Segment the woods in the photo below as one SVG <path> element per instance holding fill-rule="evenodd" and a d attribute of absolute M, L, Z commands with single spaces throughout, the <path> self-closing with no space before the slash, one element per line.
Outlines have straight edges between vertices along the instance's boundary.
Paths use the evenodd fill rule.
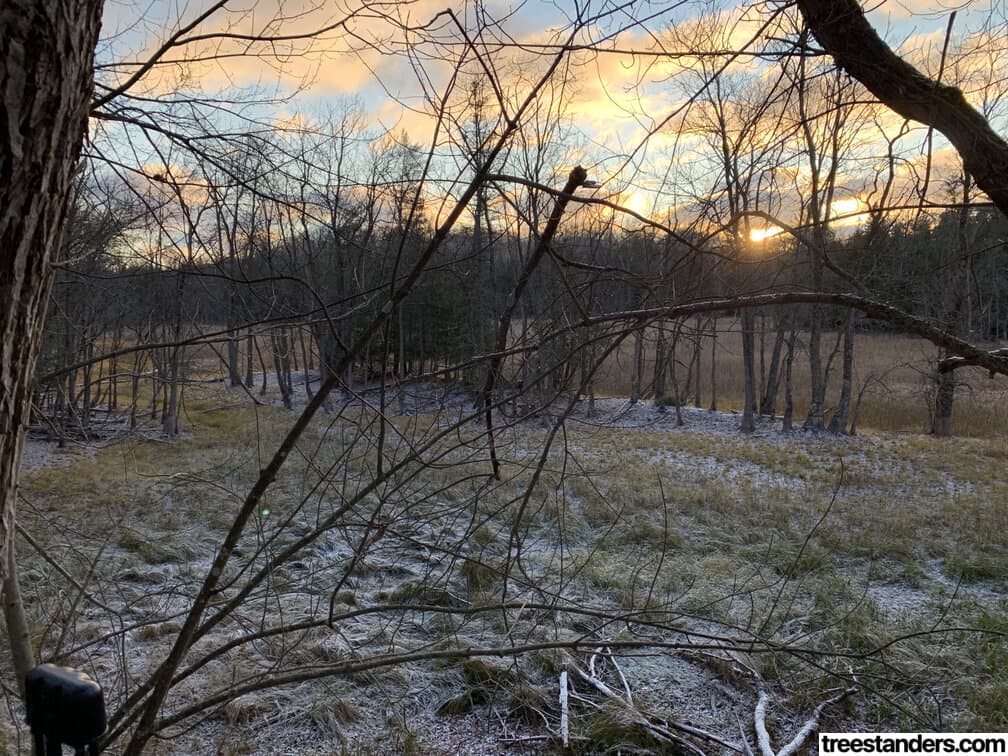
<path fill-rule="evenodd" d="M 853 0 L 716 11 L 577 6 L 534 41 L 515 42 L 510 16 L 479 5 L 417 19 L 381 5 L 295 12 L 270 5 L 258 17 L 217 3 L 175 19 L 128 57 L 116 45 L 136 42 L 121 27 L 98 43 L 102 4 L 51 1 L 1 9 L 0 82 L 5 114 L 0 129 L 0 239 L 3 243 L 0 480 L 5 616 L 16 681 L 40 658 L 74 661 L 66 647 L 90 648 L 77 626 L 102 591 L 129 593 L 105 547 L 124 552 L 170 534 L 111 535 L 84 576 L 60 567 L 52 580 L 76 587 L 55 646 L 35 609 L 50 600 L 34 586 L 26 615 L 15 551 L 20 462 L 27 429 L 59 448 L 152 432 L 179 455 L 221 405 L 238 406 L 235 435 L 253 411 L 256 434 L 169 497 L 190 517 L 209 486 L 227 502 L 178 583 L 177 596 L 136 627 L 166 627 L 167 643 L 135 673 L 109 669 L 110 729 L 100 746 L 141 754 L 157 739 L 256 691 L 422 661 L 563 652 L 598 646 L 585 673 L 574 659 L 550 658 L 592 688 L 631 711 L 628 726 L 664 743 L 699 749 L 711 733 L 670 732 L 626 695 L 611 693 L 593 669 L 603 647 L 617 672 L 616 651 L 674 650 L 700 657 L 672 591 L 657 591 L 676 524 L 677 496 L 657 476 L 645 515 L 579 470 L 568 424 L 617 423 L 649 406 L 673 409 L 677 427 L 697 418 L 685 409 L 739 404 L 738 431 L 854 435 L 863 394 L 885 377 L 859 374 L 858 340 L 899 333 L 930 342 L 926 373 L 931 433 L 948 437 L 967 370 L 981 368 L 1001 386 L 1008 371 L 1008 262 L 1001 65 L 984 45 L 1005 35 L 993 17 L 954 42 L 952 16 L 941 49 L 892 52 Z M 802 649 L 777 613 L 819 519 L 776 579 L 751 589 L 761 620 L 699 614 L 717 657 L 756 697 L 756 734 L 767 746 L 765 669 L 744 654 L 785 653 L 798 667 L 835 649 Z M 332 631 L 361 614 L 408 619 L 421 607 L 444 618 L 447 634 L 388 649 L 347 640 L 346 656 L 313 666 L 285 647 L 267 663 L 209 683 L 200 676 L 245 648 Z M 643 582 L 597 597 L 582 583 L 609 536 L 646 521 L 654 560 L 638 564 Z M 407 554 L 419 544 L 428 552 L 417 576 L 354 610 L 339 605 L 386 547 Z M 378 104 L 343 93 L 306 105 L 313 81 L 330 75 L 355 59 L 398 109 L 394 128 Z M 618 126 L 592 121 L 584 72 L 597 65 L 601 101 L 616 100 L 601 69 L 625 63 L 634 80 Z M 828 685 L 806 710 L 844 701 L 859 675 L 830 665 Z M 829 513 L 845 481 L 842 464 L 835 487 L 819 479 L 814 499 Z M 629 388 L 619 411 L 604 403 L 612 372 Z M 127 644 L 126 610 L 117 604 L 109 636 Z M 604 533 L 566 535 L 567 518 L 601 525 Z M 731 396 L 725 376 L 729 359 L 743 374 L 740 396 Z M 46 546 L 23 527 L 24 543 L 56 565 Z M 856 652 L 868 671 L 880 657 L 870 643 Z M 94 527 L 57 512 L 53 528 Z M 471 621 L 479 640 L 451 640 Z M 257 65 L 278 78 L 270 94 Z M 627 636 L 609 637 L 612 623 L 626 623 Z M 590 645 L 575 625 L 593 622 Z M 737 335 L 739 354 L 719 352 Z"/>

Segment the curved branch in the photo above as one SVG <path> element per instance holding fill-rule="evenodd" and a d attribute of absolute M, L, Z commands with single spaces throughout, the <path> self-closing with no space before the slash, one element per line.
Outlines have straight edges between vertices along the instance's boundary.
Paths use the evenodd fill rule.
<path fill-rule="evenodd" d="M 659 318 L 682 318 L 704 313 L 788 304 L 810 304 L 831 305 L 856 309 L 869 318 L 889 323 L 906 333 L 921 337 L 976 366 L 982 367 L 993 373 L 1008 375 L 1008 350 L 1000 349 L 992 351 L 985 350 L 934 325 L 922 318 L 910 314 L 894 306 L 852 294 L 808 291 L 799 291 L 704 300 L 669 306 L 596 315 L 585 319 L 575 325 L 589 326 L 622 321 L 634 321 L 635 325 Z"/>
<path fill-rule="evenodd" d="M 859 81 L 884 104 L 902 116 L 937 129 L 951 142 L 963 159 L 964 166 L 999 209 L 1008 214 L 1008 143 L 992 129 L 985 117 L 968 103 L 960 90 L 931 79 L 897 55 L 879 36 L 869 22 L 857 0 L 797 0 L 797 4 L 814 36 L 840 67 Z"/>

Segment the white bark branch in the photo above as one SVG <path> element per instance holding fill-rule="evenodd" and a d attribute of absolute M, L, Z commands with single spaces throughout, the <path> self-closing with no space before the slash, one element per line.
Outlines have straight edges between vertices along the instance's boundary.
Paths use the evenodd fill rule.
<path fill-rule="evenodd" d="M 633 699 L 631 689 L 627 680 L 611 649 L 607 648 L 610 660 L 613 664 L 623 686 L 627 703 L 633 706 Z"/>
<path fill-rule="evenodd" d="M 758 682 L 759 697 L 754 712 L 754 725 L 761 756 L 794 756 L 819 726 L 821 715 L 826 708 L 839 703 L 857 692 L 857 687 L 850 687 L 839 694 L 820 703 L 814 710 L 812 714 L 805 722 L 793 739 L 778 751 L 774 751 L 766 725 L 766 716 L 769 703 L 769 697 L 761 682 Z"/>
<path fill-rule="evenodd" d="M 776 756 L 771 744 L 765 721 L 769 698 L 766 692 L 761 686 L 759 692 L 759 696 L 757 704 L 754 711 L 754 725 L 757 737 L 757 742 L 762 756 Z"/>
<path fill-rule="evenodd" d="M 560 722 L 560 734 L 562 743 L 564 748 L 569 747 L 569 721 L 568 698 L 568 673 L 565 668 L 560 674 L 559 687 L 559 704 L 561 709 Z"/>

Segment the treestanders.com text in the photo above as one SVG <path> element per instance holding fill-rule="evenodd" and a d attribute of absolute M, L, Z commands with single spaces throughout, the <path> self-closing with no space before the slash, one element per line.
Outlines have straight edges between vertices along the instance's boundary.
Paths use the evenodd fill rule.
<path fill-rule="evenodd" d="M 852 753 L 871 754 L 875 753 L 882 754 L 1008 754 L 1008 734 L 1004 733 L 821 733 L 819 740 L 819 754 L 848 754 Z"/>

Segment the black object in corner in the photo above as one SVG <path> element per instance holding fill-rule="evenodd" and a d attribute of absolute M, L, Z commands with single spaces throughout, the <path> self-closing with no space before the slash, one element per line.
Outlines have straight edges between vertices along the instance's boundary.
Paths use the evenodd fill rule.
<path fill-rule="evenodd" d="M 106 730 L 106 715 L 102 687 L 88 675 L 75 669 L 51 664 L 42 664 L 30 671 L 25 678 L 25 698 L 27 718 L 34 740 L 35 756 L 59 756 L 62 752 L 62 743 L 73 747 L 77 756 L 82 756 L 86 753 L 97 756 L 97 742 Z"/>

